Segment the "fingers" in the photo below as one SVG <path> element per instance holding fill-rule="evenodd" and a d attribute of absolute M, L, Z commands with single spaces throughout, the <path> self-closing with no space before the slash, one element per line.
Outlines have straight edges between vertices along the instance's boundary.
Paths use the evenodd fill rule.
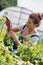
<path fill-rule="evenodd" d="M 26 42 L 27 45 L 30 46 L 32 45 L 31 42 Z"/>

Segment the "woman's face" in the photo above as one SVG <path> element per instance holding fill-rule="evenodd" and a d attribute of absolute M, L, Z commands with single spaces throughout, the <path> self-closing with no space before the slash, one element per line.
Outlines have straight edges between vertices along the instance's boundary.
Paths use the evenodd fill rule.
<path fill-rule="evenodd" d="M 35 24 L 33 22 L 35 21 L 31 18 L 29 18 L 27 23 L 27 27 L 30 29 L 34 29 L 35 28 Z"/>

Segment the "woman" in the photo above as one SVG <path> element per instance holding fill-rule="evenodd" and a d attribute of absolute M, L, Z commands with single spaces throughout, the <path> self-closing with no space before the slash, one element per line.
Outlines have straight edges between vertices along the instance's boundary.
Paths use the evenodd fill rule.
<path fill-rule="evenodd" d="M 29 44 L 32 43 L 36 44 L 39 38 L 39 36 L 36 31 L 35 28 L 40 26 L 40 22 L 41 24 L 40 20 L 41 22 L 42 18 L 41 14 L 37 13 L 32 13 L 31 15 L 30 13 L 27 24 L 23 26 L 24 25 L 20 26 L 22 25 L 12 28 L 11 26 L 9 32 L 10 33 L 8 33 L 10 37 L 14 39 L 15 41 L 14 40 L 14 44 L 13 48 L 16 49 L 17 48 L 17 43 L 21 45 L 21 43 L 18 41 L 21 40 L 23 40 L 20 42 L 24 43 L 23 42 L 24 39 L 25 41 L 28 36 L 29 40 L 25 43 Z M 18 39 L 18 38 L 15 33 L 16 32 L 18 31 L 21 31 L 21 33 L 19 37 L 19 40 Z M 7 26 L 8 26 L 8 25 L 7 24 Z M 11 32 L 11 30 L 12 30 L 12 31 Z M 31 41 L 30 42 L 30 40 L 31 40 Z M 16 45 L 16 48 L 15 47 Z"/>

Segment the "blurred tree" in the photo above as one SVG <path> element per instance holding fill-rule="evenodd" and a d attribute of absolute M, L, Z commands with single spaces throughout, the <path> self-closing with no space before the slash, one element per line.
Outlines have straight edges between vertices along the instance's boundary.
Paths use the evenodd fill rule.
<path fill-rule="evenodd" d="M 5 8 L 11 6 L 16 6 L 17 4 L 17 0 L 0 0 L 0 11 Z"/>

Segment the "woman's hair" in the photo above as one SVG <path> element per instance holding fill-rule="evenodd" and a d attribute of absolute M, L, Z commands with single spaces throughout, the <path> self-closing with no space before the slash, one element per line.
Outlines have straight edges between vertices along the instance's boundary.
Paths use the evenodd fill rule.
<path fill-rule="evenodd" d="M 38 27 L 39 26 L 41 19 L 42 21 L 43 15 L 43 14 L 37 13 L 33 13 L 29 15 L 30 16 L 28 17 L 33 19 L 33 23 L 38 25 L 36 26 Z"/>

